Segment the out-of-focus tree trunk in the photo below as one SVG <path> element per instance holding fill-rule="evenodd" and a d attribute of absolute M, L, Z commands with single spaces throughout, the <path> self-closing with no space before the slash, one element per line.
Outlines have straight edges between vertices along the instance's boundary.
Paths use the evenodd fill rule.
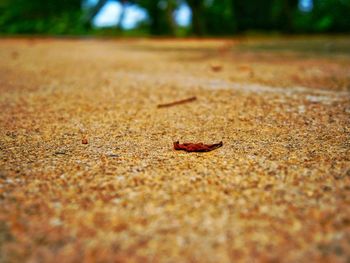
<path fill-rule="evenodd" d="M 116 26 L 118 30 L 122 31 L 123 27 L 123 23 L 125 16 L 126 11 L 127 3 L 126 1 L 120 1 L 121 5 L 121 12 Z"/>
<path fill-rule="evenodd" d="M 191 10 L 192 14 L 192 30 L 194 35 L 200 36 L 204 35 L 206 30 L 205 31 L 204 11 L 204 5 L 203 0 L 187 0 L 187 2 Z"/>
<path fill-rule="evenodd" d="M 150 20 L 150 33 L 153 35 L 172 35 L 174 32 L 174 26 L 175 26 L 172 15 L 174 8 L 174 3 L 177 7 L 175 0 L 169 0 L 165 2 L 158 0 L 140 0 L 135 2 L 146 9 Z"/>
<path fill-rule="evenodd" d="M 283 4 L 282 8 L 281 15 L 284 21 L 282 30 L 283 29 L 286 33 L 291 33 L 293 30 L 293 15 L 296 9 L 298 4 L 298 0 L 283 0 Z"/>
<path fill-rule="evenodd" d="M 264 30 L 269 30 L 271 25 L 270 20 L 270 16 L 272 5 L 272 0 L 257 1 L 255 0 L 232 0 L 232 4 L 234 12 L 234 18 L 237 25 L 237 29 L 239 32 L 243 32 L 247 30 L 253 29 Z M 285 1 L 283 0 L 275 0 L 278 1 Z"/>
<path fill-rule="evenodd" d="M 177 7 L 177 1 L 175 0 L 168 0 L 168 3 L 166 9 L 166 16 L 167 22 L 169 25 L 169 29 L 172 36 L 175 32 L 176 27 L 176 23 L 175 23 L 173 15 L 175 10 Z"/>
<path fill-rule="evenodd" d="M 161 12 L 158 7 L 158 1 L 153 0 L 153 1 L 150 2 L 147 9 L 151 20 L 150 26 L 150 30 L 151 34 L 155 34 L 156 35 L 160 34 L 160 14 Z"/>

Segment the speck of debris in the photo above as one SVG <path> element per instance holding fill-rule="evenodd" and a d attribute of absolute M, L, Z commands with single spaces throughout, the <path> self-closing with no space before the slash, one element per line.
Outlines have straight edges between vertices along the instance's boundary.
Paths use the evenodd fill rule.
<path fill-rule="evenodd" d="M 116 158 L 120 156 L 117 154 L 108 154 L 107 156 L 112 158 Z"/>
<path fill-rule="evenodd" d="M 66 155 L 67 154 L 66 151 L 57 151 L 53 153 L 56 155 Z"/>

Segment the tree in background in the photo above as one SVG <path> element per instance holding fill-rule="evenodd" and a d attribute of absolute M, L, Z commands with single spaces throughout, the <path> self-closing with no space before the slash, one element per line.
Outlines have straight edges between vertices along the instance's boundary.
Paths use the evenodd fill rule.
<path fill-rule="evenodd" d="M 153 35 L 174 35 L 176 25 L 175 24 L 173 14 L 176 8 L 178 7 L 179 1 L 175 0 L 167 0 L 169 1 L 161 0 L 139 0 L 135 2 L 146 10 L 148 15 L 150 32 Z"/>
<path fill-rule="evenodd" d="M 210 35 L 231 35 L 235 33 L 237 29 L 237 23 L 235 11 L 233 8 L 232 0 L 213 0 L 210 5 L 205 5 L 204 15 L 205 19 L 204 24 L 205 22 L 205 31 Z"/>
<path fill-rule="evenodd" d="M 32 1 L 24 0 L 0 0 L 0 6 L 3 6 L 3 12 L 0 18 L 0 31 L 10 33 L 44 33 L 71 34 L 78 33 L 82 28 L 79 23 L 81 12 L 81 0 L 63 0 L 59 1 L 55 0 L 30 0 Z"/>
<path fill-rule="evenodd" d="M 148 17 L 147 25 L 148 23 L 149 33 L 152 35 L 173 35 L 175 31 L 176 26 L 174 21 L 173 14 L 178 5 L 180 1 L 176 0 L 113 0 L 120 3 L 122 7 L 122 11 L 117 25 L 116 26 L 120 31 L 123 27 L 121 26 L 125 12 L 126 5 L 132 5 L 136 4 L 145 9 L 147 13 Z M 94 18 L 108 1 L 109 0 L 99 0 L 96 5 L 91 8 L 86 13 L 85 20 L 85 25 L 91 28 L 93 23 Z"/>
<path fill-rule="evenodd" d="M 205 9 L 203 0 L 186 0 L 187 3 L 191 10 L 192 14 L 192 32 L 194 35 L 201 36 L 206 34 L 206 30 L 205 19 L 204 11 Z"/>
<path fill-rule="evenodd" d="M 348 32 L 350 29 L 350 0 L 314 0 L 314 9 L 312 15 L 314 23 L 314 26 L 311 31 L 322 32 L 326 31 L 331 32 Z"/>
<path fill-rule="evenodd" d="M 296 30 L 295 29 L 294 24 L 294 20 L 298 11 L 298 6 L 299 0 L 276 0 L 272 1 L 270 17 L 271 18 L 270 23 L 271 23 L 270 27 L 275 30 L 281 31 L 287 33 L 291 33 Z"/>
<path fill-rule="evenodd" d="M 289 0 L 276 0 L 278 1 L 270 0 L 259 1 L 251 0 L 232 0 L 232 4 L 235 12 L 235 15 L 234 19 L 236 20 L 238 32 L 244 32 L 248 30 L 265 30 L 265 31 L 274 29 L 273 13 L 273 11 L 278 18 L 283 10 L 284 1 L 285 2 Z"/>
<path fill-rule="evenodd" d="M 174 20 L 174 12 L 181 4 L 186 3 L 192 12 L 190 29 L 193 35 L 201 36 L 206 35 L 232 35 L 236 33 L 243 33 L 250 30 L 259 31 L 275 31 L 288 33 L 299 32 L 321 33 L 326 32 L 350 32 L 350 0 L 313 0 L 313 9 L 307 12 L 298 9 L 299 0 L 175 0 L 109 0 L 119 2 L 124 12 L 128 5 L 137 5 L 145 9 L 148 15 L 147 19 L 143 24 L 148 30 L 150 35 L 174 35 L 176 31 L 176 24 Z M 19 34 L 84 34 L 91 33 L 94 18 L 108 0 L 98 0 L 96 5 L 87 10 L 82 10 L 82 0 L 0 0 L 0 33 Z M 114 30 L 118 35 L 122 30 L 123 11 Z"/>
<path fill-rule="evenodd" d="M 299 10 L 296 14 L 293 20 L 293 27 L 297 33 L 324 33 L 322 32 L 337 33 L 350 32 L 350 0 L 313 0 L 313 7 L 311 11 L 305 11 Z"/>

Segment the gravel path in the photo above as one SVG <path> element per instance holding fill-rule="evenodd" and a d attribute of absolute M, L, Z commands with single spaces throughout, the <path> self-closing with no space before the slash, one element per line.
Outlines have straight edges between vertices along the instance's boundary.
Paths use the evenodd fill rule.
<path fill-rule="evenodd" d="M 349 38 L 335 39 L 330 51 L 327 39 L 261 40 L 106 40 L 0 39 L 0 262 L 300 262 L 349 262 L 350 255 L 350 53 L 338 47 L 350 45 Z M 185 142 L 224 143 L 223 147 L 207 153 L 174 152 L 172 142 Z M 198 99 L 189 103 L 166 108 L 156 108 L 160 104 L 193 97 Z M 264 49 L 264 44 L 278 43 L 298 43 L 298 50 L 292 45 L 279 50 Z M 302 49 L 304 41 L 316 47 L 314 52 Z"/>

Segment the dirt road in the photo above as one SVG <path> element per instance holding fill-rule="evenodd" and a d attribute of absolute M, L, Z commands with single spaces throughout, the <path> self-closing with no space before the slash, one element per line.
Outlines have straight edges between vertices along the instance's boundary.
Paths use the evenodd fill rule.
<path fill-rule="evenodd" d="M 248 262 L 345 262 L 350 260 L 350 53 L 350 40 L 346 38 L 312 39 L 161 40 L 106 40 L 0 39 L 0 262 Z M 223 147 L 207 153 L 188 153 L 173 150 L 173 141 L 187 142 L 223 143 Z M 196 95 L 197 100 L 168 108 L 156 108 L 160 104 L 188 98 Z"/>

